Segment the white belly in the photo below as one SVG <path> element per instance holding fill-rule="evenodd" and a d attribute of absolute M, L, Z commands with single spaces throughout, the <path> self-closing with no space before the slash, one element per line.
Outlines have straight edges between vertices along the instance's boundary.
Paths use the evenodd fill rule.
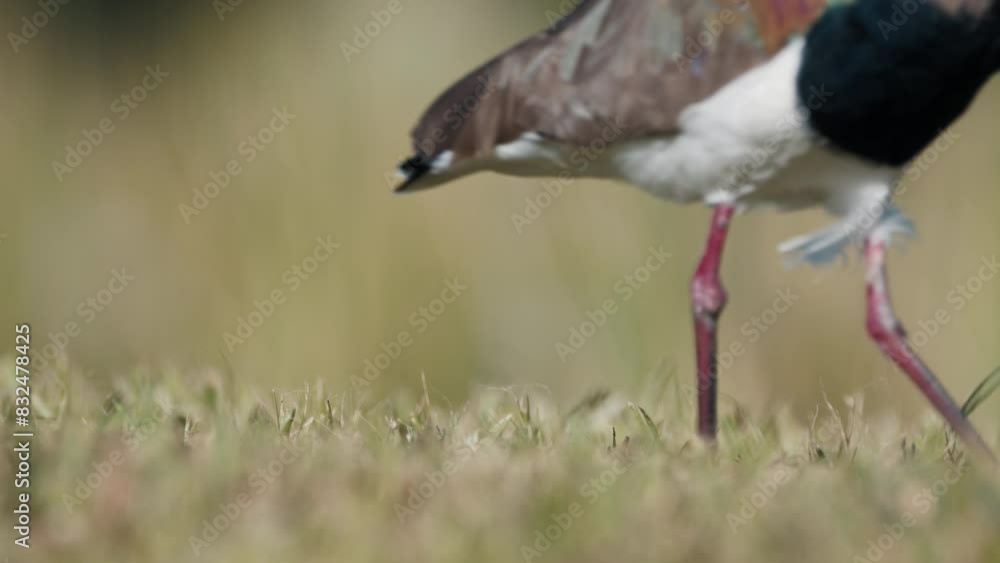
<path fill-rule="evenodd" d="M 896 168 L 873 165 L 832 149 L 811 139 L 801 139 L 731 151 L 731 147 L 710 149 L 699 136 L 684 134 L 674 138 L 639 141 L 618 147 L 601 166 L 601 176 L 621 179 L 659 197 L 683 203 L 698 202 L 713 204 L 724 202 L 742 203 L 748 206 L 772 206 L 788 210 L 821 205 L 836 215 L 847 214 L 863 200 L 883 200 L 900 173 Z"/>
<path fill-rule="evenodd" d="M 668 138 L 640 140 L 624 144 L 609 152 L 604 173 L 619 177 L 656 195 L 678 201 L 743 201 L 750 204 L 769 204 L 789 208 L 829 203 L 835 212 L 844 212 L 844 202 L 855 198 L 854 191 L 869 192 L 873 185 L 891 184 L 899 170 L 870 164 L 826 147 L 807 126 L 808 110 L 802 106 L 797 93 L 796 78 L 804 42 L 799 40 L 792 43 L 770 61 L 736 79 L 711 97 L 689 108 L 681 115 L 679 133 Z M 823 103 L 824 99 L 818 96 L 808 103 Z"/>

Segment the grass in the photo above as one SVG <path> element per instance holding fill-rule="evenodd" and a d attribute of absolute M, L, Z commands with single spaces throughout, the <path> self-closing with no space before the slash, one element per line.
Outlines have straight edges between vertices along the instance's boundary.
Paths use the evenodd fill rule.
<path fill-rule="evenodd" d="M 655 377 L 647 393 L 628 399 L 606 389 L 583 393 L 577 405 L 555 405 L 542 388 L 481 388 L 467 404 L 452 405 L 424 380 L 422 394 L 375 402 L 363 395 L 339 393 L 314 380 L 299 389 L 257 393 L 225 373 L 163 370 L 118 377 L 110 387 L 73 371 L 33 378 L 32 405 L 37 430 L 32 446 L 32 550 L 4 546 L 13 561 L 225 561 L 414 561 L 418 562 L 615 561 L 1000 561 L 1000 477 L 969 462 L 934 417 L 912 432 L 865 421 L 862 396 L 823 401 L 810 425 L 801 425 L 782 412 L 764 420 L 751 420 L 737 404 L 725 402 L 718 450 L 704 447 L 692 434 L 692 406 L 686 386 L 669 372 Z M 7 386 L 0 393 L 4 427 L 12 427 L 12 392 Z M 5 512 L 14 510 L 9 486 L 3 487 Z M 4 452 L 14 449 L 6 432 Z M 977 391 L 979 405 L 988 391 Z"/>

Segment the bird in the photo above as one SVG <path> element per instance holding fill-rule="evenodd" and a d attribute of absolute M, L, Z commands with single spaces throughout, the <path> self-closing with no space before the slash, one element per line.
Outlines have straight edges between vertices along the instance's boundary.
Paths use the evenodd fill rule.
<path fill-rule="evenodd" d="M 933 372 L 910 345 L 891 303 L 886 270 L 886 251 L 894 238 L 912 233 L 914 225 L 893 202 L 906 164 L 916 157 L 967 109 L 985 83 L 1000 70 L 1000 0 L 574 0 L 571 12 L 471 71 L 434 100 L 411 131 L 412 154 L 396 168 L 398 194 L 417 192 L 484 171 L 523 177 L 560 176 L 617 180 L 678 204 L 700 203 L 713 209 L 703 253 L 689 282 L 697 372 L 697 434 L 713 444 L 717 433 L 717 326 L 728 296 L 720 278 L 720 262 L 733 217 L 760 206 L 790 210 L 818 207 L 830 212 L 831 225 L 778 246 L 791 264 L 825 264 L 857 244 L 864 260 L 866 328 L 869 337 L 915 384 L 971 451 L 996 463 L 996 456 Z"/>

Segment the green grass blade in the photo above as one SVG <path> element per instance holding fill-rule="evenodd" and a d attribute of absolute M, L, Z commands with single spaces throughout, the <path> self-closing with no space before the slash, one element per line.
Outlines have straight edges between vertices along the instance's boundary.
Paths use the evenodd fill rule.
<path fill-rule="evenodd" d="M 653 443 L 657 444 L 660 443 L 660 434 L 657 426 L 648 414 L 642 407 L 630 402 L 629 401 L 629 406 L 642 423 L 649 433 Z"/>
<path fill-rule="evenodd" d="M 965 416 L 969 416 L 976 408 L 1000 388 L 1000 367 L 998 367 L 977 386 L 966 401 L 962 407 L 962 412 Z"/>

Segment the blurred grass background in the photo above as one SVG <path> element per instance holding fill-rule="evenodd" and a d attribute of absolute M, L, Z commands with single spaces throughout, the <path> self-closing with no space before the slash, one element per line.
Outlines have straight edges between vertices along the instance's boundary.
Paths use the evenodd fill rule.
<path fill-rule="evenodd" d="M 211 2 L 71 1 L 17 53 L 1 48 L 0 131 L 0 234 L 0 324 L 31 323 L 36 354 L 70 320 L 83 328 L 67 345 L 62 362 L 82 368 L 98 386 L 133 365 L 224 366 L 250 385 L 291 388 L 317 376 L 344 389 L 400 330 L 414 332 L 414 341 L 370 388 L 375 397 L 418 387 L 422 370 L 435 392 L 459 402 L 475 384 L 537 384 L 547 386 L 557 404 L 571 404 L 584 388 L 605 385 L 635 393 L 664 357 L 684 373 L 694 373 L 686 284 L 702 246 L 708 211 L 661 202 L 630 188 L 577 181 L 519 235 L 510 218 L 544 189 L 539 181 L 480 175 L 428 193 L 395 198 L 383 176 L 408 152 L 408 129 L 434 96 L 452 80 L 513 42 L 546 26 L 555 0 L 403 0 L 403 10 L 349 63 L 341 50 L 387 1 L 303 1 L 287 3 L 244 2 L 220 20 Z M 722 347 L 740 340 L 748 352 L 722 372 L 721 389 L 758 413 L 784 404 L 806 417 L 824 389 L 834 396 L 868 386 L 868 408 L 911 416 L 929 407 L 908 382 L 891 371 L 864 335 L 862 277 L 854 254 L 843 267 L 786 270 L 774 249 L 780 241 L 828 224 L 819 211 L 784 215 L 764 211 L 741 217 L 735 225 L 723 269 L 731 300 L 721 326 Z M 918 222 L 921 238 L 892 253 L 891 272 L 898 311 L 913 329 L 944 307 L 953 319 L 920 350 L 960 399 L 1000 361 L 1000 286 L 991 281 L 959 312 L 946 299 L 950 291 L 974 275 L 1000 245 L 1000 166 L 994 140 L 1000 106 L 1000 84 L 994 81 L 954 130 L 961 136 L 906 192 L 901 205 Z M 614 283 L 644 263 L 648 247 L 661 245 L 674 256 L 581 350 L 562 363 L 553 346 L 613 293 Z M 229 353 L 222 336 L 275 288 L 285 288 L 281 274 L 310 254 L 318 236 L 343 244 L 246 342 Z M 239 153 L 237 147 L 283 106 L 298 117 L 203 211 L 186 224 L 178 208 Z M 107 116 L 117 129 L 61 183 L 51 165 Z M 419 336 L 407 319 L 456 277 L 470 288 Z M 739 327 L 772 305 L 775 291 L 789 287 L 802 299 L 751 345 Z M 137 279 L 86 325 L 77 305 L 106 287 L 113 269 L 123 268 Z M 110 110 L 115 99 L 141 83 L 149 64 L 170 74 L 124 121 Z M 32 1 L 9 1 L 0 6 L 0 31 L 15 31 L 39 7 Z M 996 406 L 977 414 L 977 424 L 995 433 Z"/>

